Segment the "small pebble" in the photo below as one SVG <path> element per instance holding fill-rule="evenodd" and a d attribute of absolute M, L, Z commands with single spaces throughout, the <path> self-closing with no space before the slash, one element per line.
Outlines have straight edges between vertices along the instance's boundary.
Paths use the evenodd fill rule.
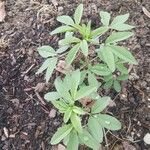
<path fill-rule="evenodd" d="M 147 133 L 144 137 L 143 139 L 146 144 L 150 144 L 150 133 Z"/>

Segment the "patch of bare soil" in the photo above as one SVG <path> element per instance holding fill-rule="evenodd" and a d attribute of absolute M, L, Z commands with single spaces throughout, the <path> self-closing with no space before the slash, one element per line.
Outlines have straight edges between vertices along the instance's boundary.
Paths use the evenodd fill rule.
<path fill-rule="evenodd" d="M 58 36 L 50 36 L 49 32 L 59 24 L 56 20 L 57 15 L 66 14 L 72 15 L 75 8 L 81 2 L 78 0 L 6 0 L 6 14 L 5 22 L 0 23 L 0 149 L 5 150 L 51 150 L 52 148 L 49 141 L 55 131 L 62 121 L 60 114 L 48 103 L 43 98 L 44 92 L 45 92 L 53 88 L 53 78 L 48 85 L 44 85 L 43 77 L 35 75 L 35 73 L 43 60 L 38 55 L 36 51 L 37 47 L 45 44 L 49 44 L 56 48 Z M 135 36 L 128 41 L 123 43 L 126 46 L 130 48 L 139 62 L 139 66 L 133 66 L 131 73 L 130 80 L 124 83 L 122 92 L 118 94 L 113 91 L 106 91 L 105 94 L 110 95 L 116 104 L 116 105 L 107 111 L 118 118 L 123 124 L 122 130 L 118 132 L 108 133 L 108 143 L 107 150 L 146 150 L 150 149 L 143 141 L 143 138 L 145 134 L 150 132 L 150 40 L 150 18 L 143 12 L 142 7 L 143 6 L 150 11 L 150 1 L 148 0 L 95 0 L 83 0 L 85 10 L 83 19 L 86 20 L 90 19 L 94 21 L 93 26 L 99 26 L 98 12 L 101 10 L 105 10 L 111 12 L 113 16 L 129 12 L 130 14 L 130 23 L 136 25 L 135 32 Z M 56 77 L 58 73 L 56 72 L 53 77 Z"/>

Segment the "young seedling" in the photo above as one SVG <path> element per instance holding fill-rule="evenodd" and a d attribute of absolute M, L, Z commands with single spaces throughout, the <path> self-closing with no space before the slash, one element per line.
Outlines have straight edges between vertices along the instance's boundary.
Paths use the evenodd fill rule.
<path fill-rule="evenodd" d="M 120 42 L 134 35 L 130 31 L 134 26 L 129 25 L 125 22 L 129 19 L 129 14 L 116 16 L 111 22 L 111 16 L 109 12 L 100 11 L 100 16 L 102 25 L 96 29 L 92 29 L 91 22 L 83 24 L 81 20 L 83 12 L 83 4 L 80 4 L 75 11 L 73 18 L 65 15 L 56 17 L 57 19 L 62 25 L 51 32 L 51 35 L 65 33 L 64 39 L 58 41 L 59 48 L 55 51 L 51 46 L 43 46 L 38 49 L 39 54 L 46 59 L 43 64 L 39 69 L 37 73 L 41 73 L 46 70 L 45 78 L 47 83 L 57 65 L 58 60 L 65 58 L 67 65 L 76 65 L 74 60 L 77 59 L 79 68 L 76 70 L 66 74 L 64 78 L 57 77 L 54 83 L 56 91 L 50 92 L 45 95 L 45 99 L 53 104 L 63 115 L 63 126 L 59 128 L 52 138 L 50 143 L 53 145 L 57 144 L 63 140 L 63 142 L 66 146 L 68 150 L 78 150 L 79 144 L 86 145 L 94 150 L 98 150 L 103 141 L 103 137 L 106 137 L 105 130 L 117 130 L 121 129 L 121 123 L 115 118 L 107 114 L 104 114 L 104 109 L 109 105 L 110 99 L 109 97 L 100 97 L 97 91 L 100 86 L 104 88 L 114 88 L 118 93 L 121 89 L 120 81 L 127 80 L 129 75 L 127 68 L 128 64 L 137 64 L 137 62 L 131 53 L 124 47 L 120 46 Z M 87 108 L 80 102 L 84 99 L 90 99 L 93 105 Z M 110 34 L 101 44 L 99 38 L 108 30 Z M 91 45 L 94 56 L 90 56 Z M 79 61 L 78 54 L 82 56 Z M 86 117 L 86 121 L 82 120 Z"/>
<path fill-rule="evenodd" d="M 66 145 L 68 150 L 78 150 L 79 143 L 80 144 L 84 144 L 91 148 L 96 149 L 98 149 L 103 141 L 103 136 L 105 128 L 109 130 L 119 130 L 121 127 L 121 123 L 115 118 L 109 115 L 104 114 L 100 113 L 109 105 L 110 99 L 109 97 L 102 97 L 102 98 L 99 96 L 92 99 L 91 95 L 96 93 L 98 88 L 98 83 L 95 79 L 95 84 L 89 82 L 88 85 L 83 84 L 83 82 L 80 86 L 81 74 L 80 72 L 81 71 L 77 70 L 69 74 L 68 73 L 62 81 L 59 77 L 55 80 L 55 86 L 57 91 L 47 93 L 45 96 L 46 100 L 51 102 L 59 111 L 61 113 L 63 113 L 63 117 L 64 125 L 58 129 L 56 133 L 54 135 L 51 140 L 51 144 L 53 145 L 57 144 L 63 140 L 65 140 L 64 144 Z M 96 102 L 94 104 L 89 111 L 80 103 L 82 98 L 85 98 L 83 97 L 91 98 L 91 102 L 92 101 Z M 89 118 L 86 125 L 82 123 L 82 119 L 85 114 Z"/>

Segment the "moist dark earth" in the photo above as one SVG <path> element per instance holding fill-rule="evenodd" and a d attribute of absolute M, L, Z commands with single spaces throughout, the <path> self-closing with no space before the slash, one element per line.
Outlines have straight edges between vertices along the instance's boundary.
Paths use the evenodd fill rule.
<path fill-rule="evenodd" d="M 56 48 L 59 36 L 50 36 L 50 32 L 56 27 L 60 25 L 56 20 L 56 16 L 64 14 L 73 15 L 74 10 L 81 1 L 84 4 L 84 13 L 83 20 L 86 21 L 90 18 L 93 22 L 93 27 L 98 27 L 100 22 L 99 16 L 98 14 L 101 9 L 110 12 L 114 16 L 121 14 L 130 13 L 129 23 L 136 26 L 134 30 L 135 36 L 122 43 L 124 46 L 129 48 L 138 61 L 139 65 L 131 67 L 130 79 L 122 84 L 123 86 L 122 90 L 119 94 L 112 90 L 103 92 L 103 94 L 111 96 L 116 106 L 111 107 L 107 111 L 117 117 L 122 123 L 122 130 L 107 134 L 108 142 L 106 147 L 104 141 L 102 149 L 113 150 L 150 150 L 149 146 L 144 143 L 143 138 L 145 134 L 150 132 L 150 19 L 142 12 L 142 6 L 143 6 L 150 11 L 150 0 L 82 0 L 84 1 L 74 0 L 6 0 L 6 9 L 7 15 L 4 22 L 0 24 L 0 150 L 50 150 L 55 149 L 49 143 L 50 139 L 59 126 L 61 126 L 62 120 L 61 116 L 50 103 L 48 103 L 42 98 L 45 92 L 52 90 L 54 78 L 58 75 L 58 71 L 54 73 L 53 77 L 48 85 L 46 85 L 42 75 L 34 75 L 43 61 L 37 52 L 37 47 L 47 44 Z"/>

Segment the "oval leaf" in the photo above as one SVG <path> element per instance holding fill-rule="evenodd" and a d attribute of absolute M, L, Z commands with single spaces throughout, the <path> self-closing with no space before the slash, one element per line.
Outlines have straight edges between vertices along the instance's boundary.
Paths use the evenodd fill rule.
<path fill-rule="evenodd" d="M 111 49 L 112 53 L 113 53 L 120 58 L 132 64 L 137 64 L 137 62 L 133 56 L 126 48 L 118 46 L 112 45 L 108 47 L 112 48 Z"/>
<path fill-rule="evenodd" d="M 54 101 L 59 99 L 60 97 L 60 95 L 56 92 L 50 92 L 44 95 L 44 99 L 46 99 L 48 101 Z"/>
<path fill-rule="evenodd" d="M 50 142 L 52 145 L 58 144 L 61 140 L 62 140 L 70 133 L 73 128 L 71 124 L 67 125 L 63 125 L 65 126 L 58 128 L 57 132 L 54 134 Z"/>
<path fill-rule="evenodd" d="M 74 46 L 69 52 L 66 58 L 66 60 L 67 64 L 71 64 L 75 58 L 76 55 L 79 49 L 80 45 L 81 44 L 78 44 Z"/>
<path fill-rule="evenodd" d="M 108 47 L 104 47 L 101 49 L 101 53 L 103 58 L 105 62 L 108 66 L 111 71 L 114 72 L 116 68 L 115 67 L 115 61 L 113 53 L 112 53 L 110 48 Z"/>
<path fill-rule="evenodd" d="M 78 150 L 79 142 L 78 136 L 76 131 L 73 130 L 70 134 L 68 143 L 67 144 L 67 150 Z"/>
<path fill-rule="evenodd" d="M 80 47 L 82 51 L 82 52 L 87 58 L 88 52 L 88 44 L 86 40 L 83 40 L 80 45 Z"/>
<path fill-rule="evenodd" d="M 50 57 L 51 56 L 55 56 L 56 54 L 55 50 L 50 46 L 45 46 L 47 45 L 43 46 L 42 46 L 38 48 L 38 51 L 40 55 L 44 58 Z"/>
<path fill-rule="evenodd" d="M 74 99 L 78 100 L 84 97 L 88 96 L 96 90 L 96 87 L 90 86 L 85 86 L 81 88 L 80 88 L 76 95 L 76 98 Z"/>
<path fill-rule="evenodd" d="M 82 18 L 83 10 L 83 4 L 80 4 L 76 9 L 75 11 L 74 18 L 76 24 L 80 24 L 81 18 Z"/>
<path fill-rule="evenodd" d="M 55 56 L 54 58 L 50 58 L 50 60 L 48 68 L 47 68 L 45 77 L 47 84 L 53 72 L 56 67 L 57 62 L 57 58 Z"/>
<path fill-rule="evenodd" d="M 55 30 L 51 32 L 51 36 L 52 35 L 65 32 L 69 31 L 73 31 L 75 29 L 73 27 L 67 26 L 61 26 L 55 29 Z"/>
<path fill-rule="evenodd" d="M 134 34 L 131 32 L 115 32 L 111 34 L 106 40 L 106 44 L 111 43 L 115 43 L 126 39 L 132 36 Z"/>
<path fill-rule="evenodd" d="M 100 11 L 100 15 L 102 24 L 105 26 L 109 26 L 110 18 L 110 16 L 111 18 L 110 13 L 104 11 Z"/>
<path fill-rule="evenodd" d="M 94 105 L 92 107 L 91 111 L 93 114 L 102 112 L 109 104 L 110 100 L 110 97 L 103 97 L 99 99 L 94 103 Z"/>
<path fill-rule="evenodd" d="M 121 123 L 115 118 L 109 115 L 103 114 L 99 114 L 98 117 L 99 122 L 102 126 L 102 127 L 106 128 L 110 130 L 114 130 L 113 131 L 121 129 Z"/>
<path fill-rule="evenodd" d="M 82 133 L 82 129 L 81 120 L 79 116 L 74 113 L 72 113 L 70 120 L 71 118 L 71 122 L 73 126 L 77 132 Z"/>
<path fill-rule="evenodd" d="M 57 17 L 57 21 L 58 21 L 64 24 L 73 26 L 74 24 L 74 22 L 70 16 L 62 15 L 64 16 L 59 16 Z"/>
<path fill-rule="evenodd" d="M 97 119 L 98 118 L 90 117 L 88 121 L 88 128 L 91 134 L 95 139 L 96 140 L 100 143 L 104 142 L 103 141 L 103 130 Z"/>

